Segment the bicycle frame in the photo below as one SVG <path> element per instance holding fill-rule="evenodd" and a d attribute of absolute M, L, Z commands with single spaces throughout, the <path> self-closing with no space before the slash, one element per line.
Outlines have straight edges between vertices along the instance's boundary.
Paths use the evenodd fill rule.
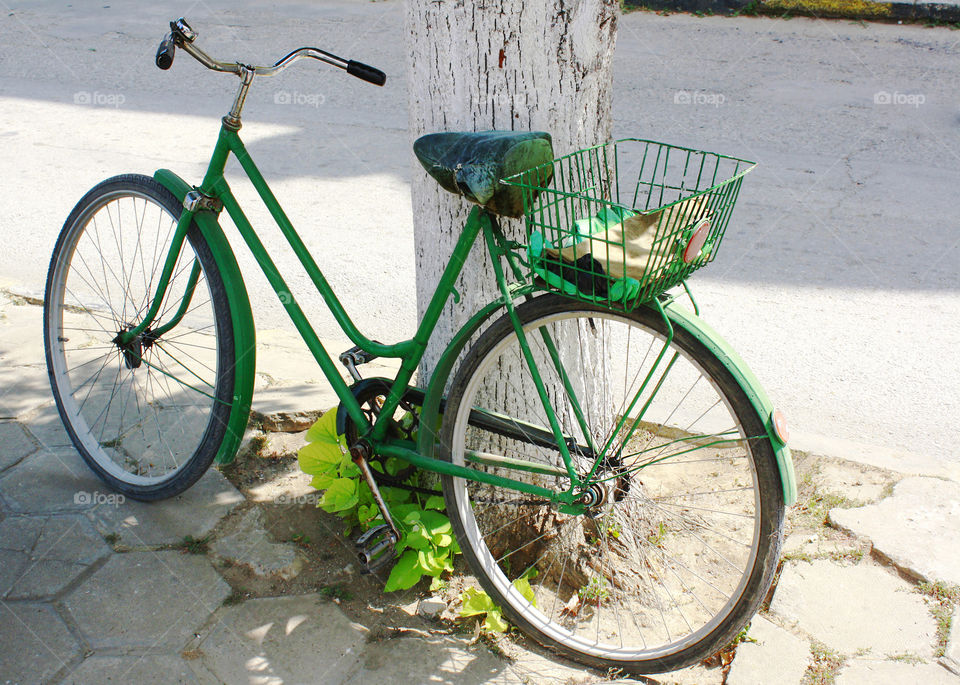
<path fill-rule="evenodd" d="M 452 464 L 424 454 L 411 443 L 385 440 L 390 419 L 408 388 L 447 300 L 455 291 L 454 286 L 469 252 L 481 232 L 493 260 L 502 297 L 476 315 L 477 325 L 504 305 L 519 328 L 512 302 L 513 298 L 533 292 L 533 287 L 510 288 L 498 260 L 506 254 L 515 272 L 517 267 L 493 216 L 478 207 L 471 212 L 433 295 L 413 337 L 393 344 L 378 343 L 363 335 L 350 318 L 247 151 L 236 129 L 223 124 L 199 192 L 208 199 L 205 208 L 183 209 L 150 308 L 139 325 L 117 336 L 121 345 L 146 331 L 157 316 L 191 222 L 197 214 L 211 208 L 209 198 L 222 203 L 285 309 L 361 436 L 366 438 L 380 454 L 398 457 L 422 469 L 510 488 L 568 505 L 574 501 L 580 481 L 573 467 L 567 443 L 552 408 L 546 403 L 550 426 L 566 467 L 555 472 L 570 477 L 570 487 L 562 492 Z M 341 375 L 232 192 L 224 176 L 225 163 L 231 153 L 235 156 L 337 322 L 351 341 L 365 351 L 377 356 L 401 359 L 401 366 L 391 384 L 377 420 L 371 425 L 353 393 Z M 199 265 L 195 263 L 185 288 L 184 301 L 172 319 L 152 331 L 155 336 L 166 333 L 179 323 L 187 309 L 199 276 Z M 546 400 L 546 391 L 530 356 L 528 363 L 542 399 Z M 529 348 L 524 340 L 523 346 L 529 356 Z M 503 465 L 511 465 L 505 457 Z"/>
<path fill-rule="evenodd" d="M 235 128 L 225 124 L 221 128 L 206 174 L 198 190 L 206 198 L 207 206 L 183 209 L 150 309 L 138 325 L 117 337 L 121 344 L 143 333 L 157 316 L 191 221 L 207 217 L 216 224 L 212 210 L 218 201 L 226 209 L 278 298 L 340 400 L 343 409 L 378 454 L 396 457 L 424 470 L 505 487 L 553 501 L 572 514 L 584 482 L 591 482 L 600 463 L 599 458 L 585 477 L 575 473 L 567 439 L 559 425 L 513 305 L 515 298 L 530 295 L 537 289 L 531 285 L 509 287 L 499 258 L 504 257 L 515 275 L 522 275 L 511 245 L 501 233 L 495 217 L 477 206 L 472 210 L 413 338 L 387 345 L 369 339 L 356 328 L 247 151 Z M 551 474 L 569 477 L 569 488 L 559 491 L 443 461 L 434 456 L 435 439 L 428 431 L 421 431 L 419 444 L 386 439 L 390 420 L 408 388 L 442 312 L 472 246 L 482 233 L 502 296 L 477 313 L 456 336 L 438 362 L 425 397 L 423 416 L 434 417 L 439 413 L 440 393 L 458 354 L 480 325 L 503 307 L 510 316 L 531 375 L 546 412 L 549 426 L 535 429 L 553 438 L 564 464 Z M 354 344 L 375 356 L 401 359 L 400 370 L 391 382 L 378 419 L 371 425 L 351 389 L 345 382 L 236 199 L 223 174 L 229 154 L 234 154 L 340 327 Z M 723 351 L 732 371 L 742 382 L 765 424 L 777 454 L 786 499 L 793 502 L 796 490 L 788 448 L 777 441 L 769 419 L 772 406 L 744 364 L 714 332 L 672 305 L 654 300 L 650 303 L 664 317 L 668 332 L 664 352 L 673 336 L 673 325 L 680 325 Z M 553 344 L 545 332 L 541 332 L 552 363 L 572 400 L 574 415 L 589 443 L 580 449 L 596 455 L 605 453 L 611 445 L 594 446 Z M 159 336 L 177 325 L 186 311 L 200 273 L 195 263 L 185 288 L 184 302 L 170 321 L 152 331 Z M 252 342 L 252 316 L 235 318 L 234 325 L 251 327 L 245 337 Z M 499 457 L 498 466 L 517 469 L 525 468 L 506 457 Z M 659 359 L 638 393 L 638 398 L 659 365 Z M 238 445 L 223 460 L 228 462 Z M 629 428 L 632 434 L 640 419 Z M 246 412 L 240 417 L 245 425 Z"/>

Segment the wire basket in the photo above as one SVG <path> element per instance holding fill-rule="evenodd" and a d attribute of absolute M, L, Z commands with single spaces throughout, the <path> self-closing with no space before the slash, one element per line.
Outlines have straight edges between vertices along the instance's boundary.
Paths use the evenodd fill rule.
<path fill-rule="evenodd" d="M 571 297 L 628 311 L 684 281 L 691 273 L 713 260 L 736 202 L 743 176 L 755 167 L 754 162 L 645 140 L 624 139 L 584 149 L 500 181 L 522 189 L 530 266 L 546 287 Z"/>

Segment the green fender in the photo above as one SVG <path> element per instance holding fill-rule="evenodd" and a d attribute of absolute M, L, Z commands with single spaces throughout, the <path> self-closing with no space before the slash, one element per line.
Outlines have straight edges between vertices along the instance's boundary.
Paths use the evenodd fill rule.
<path fill-rule="evenodd" d="M 796 479 L 790 450 L 778 437 L 773 426 L 773 404 L 748 366 L 730 345 L 704 321 L 671 301 L 664 308 L 673 326 L 682 328 L 702 343 L 721 361 L 745 392 L 767 431 L 778 465 L 785 503 L 788 507 L 796 502 L 797 495 Z M 478 329 L 504 306 L 502 302 L 497 301 L 489 304 L 472 317 L 453 339 L 439 359 L 427 389 L 421 416 L 421 426 L 440 426 L 439 412 L 446 383 L 456 361 L 464 347 Z M 424 456 L 435 457 L 435 434 L 421 429 L 418 440 L 418 451 Z M 530 294 L 530 289 L 523 288 L 516 291 L 515 296 Z"/>
<path fill-rule="evenodd" d="M 234 458 L 241 443 L 248 421 L 252 401 L 256 368 L 255 331 L 251 307 L 243 279 L 234 255 L 214 212 L 205 209 L 194 214 L 194 220 L 210 247 L 224 283 L 232 319 L 236 353 L 235 383 L 233 401 L 225 438 L 215 458 L 216 462 L 222 464 L 230 463 Z M 154 175 L 154 179 L 166 188 L 181 202 L 192 187 L 174 173 L 166 169 L 160 169 Z"/>
<path fill-rule="evenodd" d="M 712 352 L 722 363 L 745 392 L 766 429 L 777 460 L 782 485 L 785 504 L 789 506 L 795 503 L 797 496 L 796 478 L 790 448 L 782 442 L 774 429 L 773 418 L 774 407 L 766 393 L 748 366 L 732 347 L 704 321 L 688 310 L 679 306 L 675 301 L 663 306 L 672 325 L 683 329 L 692 335 Z"/>

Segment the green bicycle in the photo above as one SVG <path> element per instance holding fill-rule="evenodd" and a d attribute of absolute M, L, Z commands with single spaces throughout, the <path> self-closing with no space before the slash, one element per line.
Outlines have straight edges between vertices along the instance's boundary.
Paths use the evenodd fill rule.
<path fill-rule="evenodd" d="M 182 19 L 173 22 L 157 53 L 157 66 L 170 68 L 177 46 L 212 70 L 236 74 L 241 82 L 201 183 L 193 187 L 170 171 L 114 177 L 89 190 L 69 215 L 56 244 L 46 284 L 44 340 L 48 370 L 59 413 L 77 450 L 102 480 L 132 498 L 148 501 L 174 496 L 192 485 L 212 463 L 233 460 L 248 420 L 255 372 L 255 330 L 244 280 L 217 217 L 225 208 L 340 400 L 338 426 L 375 497 L 384 479 L 370 464 L 391 457 L 439 475 L 447 511 L 462 552 L 483 588 L 517 626 L 548 647 L 588 665 L 638 672 L 669 671 L 696 662 L 727 644 L 757 609 L 770 587 L 781 547 L 784 507 L 795 500 L 796 487 L 782 419 L 742 360 L 697 314 L 681 306 L 687 275 L 714 259 L 744 175 L 753 165 L 747 161 L 646 141 L 617 141 L 555 159 L 548 134 L 531 132 L 439 133 L 418 139 L 414 152 L 441 185 L 475 203 L 414 337 L 391 345 L 370 340 L 355 327 L 244 147 L 239 135 L 243 102 L 255 77 L 275 75 L 299 59 L 317 59 L 379 86 L 385 82 L 382 71 L 314 48 L 299 48 L 269 67 L 219 62 L 195 45 L 196 32 Z M 234 154 L 354 348 L 340 355 L 354 382 L 342 378 L 224 179 L 224 166 Z M 483 236 L 501 296 L 477 312 L 447 346 L 423 389 L 410 384 L 471 246 Z M 390 561 L 398 532 L 387 508 L 377 496 L 384 522 L 358 541 L 372 568 Z M 378 356 L 401 360 L 395 379 L 361 379 L 357 367 Z M 501 229 L 497 216 L 525 216 L 526 241 L 511 240 Z M 398 419 L 411 410 L 417 418 L 415 434 Z"/>

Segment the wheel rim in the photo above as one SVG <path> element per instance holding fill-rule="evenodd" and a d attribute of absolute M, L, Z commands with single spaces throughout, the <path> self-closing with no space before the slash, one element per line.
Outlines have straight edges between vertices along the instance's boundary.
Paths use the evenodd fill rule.
<path fill-rule="evenodd" d="M 148 309 L 176 226 L 176 218 L 152 196 L 127 189 L 104 194 L 88 205 L 73 223 L 61 246 L 48 291 L 47 326 L 53 386 L 68 429 L 79 449 L 109 475 L 130 485 L 148 487 L 168 482 L 185 468 L 209 432 L 218 393 L 220 347 L 213 301 L 205 273 L 201 275 L 180 324 L 158 338 L 151 337 L 149 328 L 138 340 L 121 348 L 113 338 L 138 324 Z M 185 241 L 152 330 L 176 316 L 197 256 L 189 240 Z"/>
<path fill-rule="evenodd" d="M 513 491 L 501 491 L 457 478 L 452 481 L 454 504 L 468 542 L 496 595 L 548 640 L 578 653 L 602 659 L 626 662 L 649 661 L 673 655 L 706 641 L 733 612 L 753 575 L 761 542 L 761 505 L 753 453 L 729 402 L 703 368 L 688 352 L 672 345 L 656 367 L 661 370 L 678 353 L 641 424 L 621 453 L 621 462 L 630 468 L 651 462 L 629 478 L 626 494 L 620 495 L 612 472 L 603 486 L 609 502 L 593 511 L 595 518 L 564 516 L 553 507 L 536 506 Z M 565 368 L 590 368 L 594 381 L 571 382 L 577 394 L 595 399 L 582 413 L 597 444 L 606 443 L 633 396 L 634 390 L 650 369 L 665 341 L 663 335 L 617 314 L 589 312 L 578 318 L 570 312 L 544 316 L 524 327 L 528 340 L 555 400 L 559 377 L 552 373 L 538 328 L 544 325 L 559 344 Z M 510 407 L 510 415 L 541 426 L 549 425 L 521 359 L 515 335 L 509 334 L 482 359 L 469 381 L 458 406 L 452 436 L 452 460 L 463 466 L 468 450 L 501 452 L 560 465 L 559 454 L 491 435 L 468 422 L 468 407 L 502 411 L 506 391 L 523 399 Z M 586 332 L 624 341 L 617 360 L 611 359 L 612 346 L 583 354 Z M 556 413 L 565 434 L 586 441 L 568 401 Z M 541 475 L 525 477 L 517 470 L 492 469 L 500 474 L 556 488 L 560 480 Z M 524 597 L 522 576 L 534 567 L 537 575 L 529 580 L 536 606 Z M 618 383 L 595 380 L 601 376 L 619 363 L 622 370 Z M 574 458 L 580 477 L 588 471 L 592 459 Z M 645 406 L 649 391 L 636 404 Z"/>

